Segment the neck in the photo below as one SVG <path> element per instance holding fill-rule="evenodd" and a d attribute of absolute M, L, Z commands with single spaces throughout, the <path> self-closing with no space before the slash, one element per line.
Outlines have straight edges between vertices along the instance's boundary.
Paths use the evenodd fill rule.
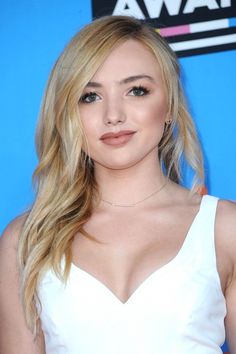
<path fill-rule="evenodd" d="M 95 165 L 95 174 L 102 200 L 110 202 L 106 204 L 114 204 L 122 206 L 131 206 L 143 200 L 145 202 L 148 197 L 153 195 L 154 198 L 156 192 L 158 193 L 159 189 L 167 182 L 162 172 L 158 162 L 156 163 L 145 163 L 145 166 L 139 164 L 125 169 L 109 169 L 99 165 L 100 166 Z"/>

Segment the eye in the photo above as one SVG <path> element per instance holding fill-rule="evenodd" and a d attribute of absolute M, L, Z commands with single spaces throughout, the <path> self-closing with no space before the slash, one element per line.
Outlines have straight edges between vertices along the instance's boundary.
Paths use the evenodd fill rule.
<path fill-rule="evenodd" d="M 79 101 L 83 103 L 91 103 L 99 100 L 101 98 L 94 92 L 89 92 L 87 93 L 86 93 L 81 97 Z"/>
<path fill-rule="evenodd" d="M 130 94 L 133 96 L 142 96 L 146 95 L 151 91 L 146 88 L 142 86 L 135 86 L 129 91 L 129 95 Z"/>

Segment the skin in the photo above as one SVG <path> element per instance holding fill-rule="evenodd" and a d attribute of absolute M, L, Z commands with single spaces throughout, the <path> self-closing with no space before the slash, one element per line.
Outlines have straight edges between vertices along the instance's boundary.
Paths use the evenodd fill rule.
<path fill-rule="evenodd" d="M 133 41 L 129 40 L 113 51 L 88 84 L 84 91 L 79 105 L 79 109 L 85 133 L 87 137 L 89 148 L 89 153 L 96 165 L 96 173 L 106 170 L 122 170 L 130 168 L 141 162 L 149 155 L 153 156 L 154 166 L 160 168 L 156 161 L 157 146 L 163 134 L 165 120 L 167 120 L 167 108 L 165 87 L 163 82 L 160 68 L 156 63 L 155 57 L 145 48 L 140 44 Z M 115 133 L 121 130 L 131 130 L 136 132 L 130 142 L 121 146 L 111 148 L 103 143 L 100 139 L 102 134 L 111 132 Z"/>
<path fill-rule="evenodd" d="M 162 186 L 165 181 L 157 158 L 159 142 L 164 130 L 165 121 L 169 120 L 166 91 L 158 64 L 154 56 L 141 44 L 130 39 L 113 50 L 94 76 L 80 99 L 78 107 L 88 142 L 90 156 L 94 161 L 96 178 L 103 199 L 122 204 L 129 204 L 143 199 Z M 73 263 L 91 274 L 107 286 L 120 301 L 125 303 L 142 284 L 152 272 L 160 268 L 175 257 L 182 245 L 192 222 L 199 209 L 201 198 L 198 194 L 190 195 L 187 190 L 169 181 L 160 192 L 133 208 L 125 208 L 113 207 L 103 202 L 98 205 L 84 229 L 103 243 L 98 243 L 79 234 L 75 235 L 72 247 Z M 37 342 L 33 342 L 32 336 L 26 328 L 18 296 L 18 278 L 15 257 L 19 230 L 24 221 L 24 217 L 12 222 L 7 228 L 1 240 L 0 263 L 0 280 L 2 289 L 0 299 L 0 315 L 1 327 L 0 350 L 7 354 L 22 353 L 44 353 L 43 334 L 39 336 Z M 236 354 L 236 275 L 235 271 L 236 259 L 236 207 L 234 203 L 221 200 L 218 204 L 215 229 L 217 265 L 223 292 L 226 298 L 228 312 L 226 320 L 226 328 L 231 354 Z M 118 146 L 107 146 L 100 138 L 103 134 L 128 129 L 136 132 L 129 141 Z"/>

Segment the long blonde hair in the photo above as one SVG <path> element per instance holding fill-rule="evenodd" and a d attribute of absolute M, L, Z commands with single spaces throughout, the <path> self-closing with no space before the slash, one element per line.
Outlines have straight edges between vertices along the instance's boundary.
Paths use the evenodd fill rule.
<path fill-rule="evenodd" d="M 167 90 L 169 107 L 168 113 L 172 120 L 171 124 L 167 126 L 159 146 L 159 158 L 167 177 L 178 183 L 181 181 L 181 173 L 180 162 L 183 154 L 189 164 L 195 172 L 195 182 L 203 179 L 202 157 L 192 120 L 187 111 L 179 79 L 179 66 L 175 55 L 166 42 L 156 31 L 138 20 L 124 16 L 109 16 L 96 20 L 87 26 L 74 36 L 57 61 L 50 76 L 43 102 L 37 132 L 37 150 L 39 162 L 34 174 L 37 187 L 36 199 L 28 216 L 20 237 L 18 254 L 19 258 L 20 272 L 21 295 L 27 323 L 35 334 L 38 320 L 37 302 L 37 288 L 40 278 L 45 270 L 51 266 L 61 280 L 66 281 L 71 266 L 71 245 L 74 235 L 78 232 L 85 233 L 83 226 L 91 215 L 94 196 L 99 194 L 94 176 L 93 163 L 83 151 L 82 147 L 86 142 L 78 112 L 78 101 L 85 87 L 114 47 L 128 39 L 134 39 L 142 43 L 152 51 L 160 65 Z M 63 256 L 65 256 L 65 268 L 61 269 L 60 265 Z"/>

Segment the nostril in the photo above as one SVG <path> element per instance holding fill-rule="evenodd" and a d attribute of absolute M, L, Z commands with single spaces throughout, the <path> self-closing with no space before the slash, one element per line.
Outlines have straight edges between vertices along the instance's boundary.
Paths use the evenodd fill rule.
<path fill-rule="evenodd" d="M 125 120 L 125 115 L 123 113 L 119 112 L 115 111 L 117 112 L 112 111 L 114 112 L 107 112 L 104 117 L 104 123 L 108 125 L 122 125 Z"/>

